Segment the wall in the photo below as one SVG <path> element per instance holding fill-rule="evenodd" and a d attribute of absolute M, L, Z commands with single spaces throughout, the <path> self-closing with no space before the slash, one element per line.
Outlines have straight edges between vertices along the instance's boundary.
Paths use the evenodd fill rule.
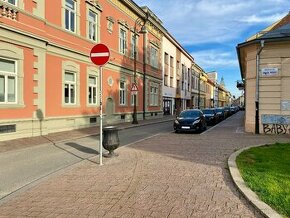
<path fill-rule="evenodd" d="M 290 110 L 289 106 L 290 98 L 290 90 L 289 86 L 290 82 L 290 48 L 290 42 L 276 43 L 267 43 L 266 40 L 265 46 L 260 55 L 260 70 L 259 77 L 260 83 L 259 87 L 260 123 L 260 133 L 273 134 L 289 133 L 285 124 L 279 122 L 279 118 L 274 122 L 269 122 L 270 118 L 266 119 L 265 117 L 274 117 L 279 115 L 281 119 L 290 115 Z M 255 74 L 256 70 L 256 46 L 250 46 L 245 50 L 247 55 L 245 57 L 247 69 L 246 70 L 246 118 L 245 123 L 246 131 L 251 132 L 255 132 L 255 102 L 256 80 Z M 274 69 L 273 74 L 265 74 L 270 69 Z"/>

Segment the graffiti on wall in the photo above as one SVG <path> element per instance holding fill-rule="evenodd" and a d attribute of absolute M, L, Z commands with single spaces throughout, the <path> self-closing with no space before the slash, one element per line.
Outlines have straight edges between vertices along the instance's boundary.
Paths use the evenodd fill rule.
<path fill-rule="evenodd" d="M 265 134 L 290 134 L 290 116 L 276 115 L 262 115 L 262 119 L 263 131 Z"/>

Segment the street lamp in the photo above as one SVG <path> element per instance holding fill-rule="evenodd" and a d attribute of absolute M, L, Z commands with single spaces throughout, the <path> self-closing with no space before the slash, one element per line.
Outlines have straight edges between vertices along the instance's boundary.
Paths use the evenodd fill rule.
<path fill-rule="evenodd" d="M 146 26 L 145 26 L 149 16 L 149 13 L 146 13 L 146 17 L 145 18 L 141 18 L 139 17 L 135 20 L 134 31 L 134 37 L 133 35 L 134 43 L 134 83 L 136 86 L 136 67 L 137 63 L 136 56 L 137 54 L 136 47 L 137 39 L 136 41 L 137 35 L 137 33 L 144 34 L 146 34 L 147 33 Z M 134 102 L 133 119 L 132 124 L 138 124 L 137 117 L 137 108 L 136 103 L 137 97 L 137 93 L 134 93 Z M 143 99 L 146 99 L 145 98 L 145 75 L 145 65 L 146 57 L 144 53 L 145 53 L 145 45 L 143 45 L 143 67 L 144 72 L 143 81 Z M 141 25 L 141 27 L 140 31 L 137 32 L 137 25 Z M 143 109 L 145 113 L 145 105 L 144 107 L 145 101 L 143 100 Z M 143 44 L 145 43 L 145 40 L 143 40 Z M 143 119 L 144 117 L 144 112 L 143 114 Z M 142 37 L 145 38 L 145 36 Z"/>

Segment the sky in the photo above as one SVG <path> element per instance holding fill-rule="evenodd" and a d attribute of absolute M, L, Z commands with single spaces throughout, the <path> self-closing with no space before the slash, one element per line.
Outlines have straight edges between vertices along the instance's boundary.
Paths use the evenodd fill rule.
<path fill-rule="evenodd" d="M 239 97 L 242 93 L 236 87 L 236 81 L 241 79 L 239 65 L 237 57 L 236 48 L 237 44 L 244 42 L 246 39 L 277 21 L 289 13 L 290 7 L 290 0 L 196 0 L 133 0 L 140 6 L 148 6 L 162 21 L 164 26 L 174 37 L 192 56 L 197 64 L 203 68 L 207 72 L 214 71 L 218 72 L 218 82 L 223 76 L 226 87 L 235 97 Z"/>

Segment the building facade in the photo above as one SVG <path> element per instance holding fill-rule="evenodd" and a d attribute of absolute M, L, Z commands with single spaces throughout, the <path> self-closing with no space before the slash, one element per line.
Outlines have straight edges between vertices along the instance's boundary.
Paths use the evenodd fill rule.
<path fill-rule="evenodd" d="M 54 132 L 87 127 L 99 124 L 100 95 L 99 88 L 102 81 L 103 88 L 102 99 L 103 99 L 104 117 L 106 123 L 123 122 L 132 120 L 132 113 L 135 98 L 131 92 L 132 85 L 135 81 L 139 89 L 136 100 L 138 119 L 155 117 L 163 115 L 162 104 L 162 24 L 158 18 L 148 10 L 141 8 L 133 2 L 128 0 L 121 1 L 117 0 L 63 0 L 54 2 L 50 1 L 8 1 L 0 0 L 0 122 L 0 128 L 1 140 L 42 135 Z M 103 67 L 103 78 L 100 82 L 100 69 L 91 63 L 89 56 L 91 48 L 98 43 L 105 43 L 110 49 L 110 62 Z M 146 19 L 147 34 L 137 33 Z M 136 50 L 136 75 L 134 69 L 134 50 Z"/>
<path fill-rule="evenodd" d="M 289 134 L 290 114 L 290 73 L 289 69 L 290 63 L 290 38 L 288 33 L 290 32 L 290 14 L 261 32 L 248 39 L 246 42 L 237 45 L 237 51 L 240 65 L 241 75 L 244 81 L 245 93 L 245 130 L 248 132 L 270 134 Z"/>

